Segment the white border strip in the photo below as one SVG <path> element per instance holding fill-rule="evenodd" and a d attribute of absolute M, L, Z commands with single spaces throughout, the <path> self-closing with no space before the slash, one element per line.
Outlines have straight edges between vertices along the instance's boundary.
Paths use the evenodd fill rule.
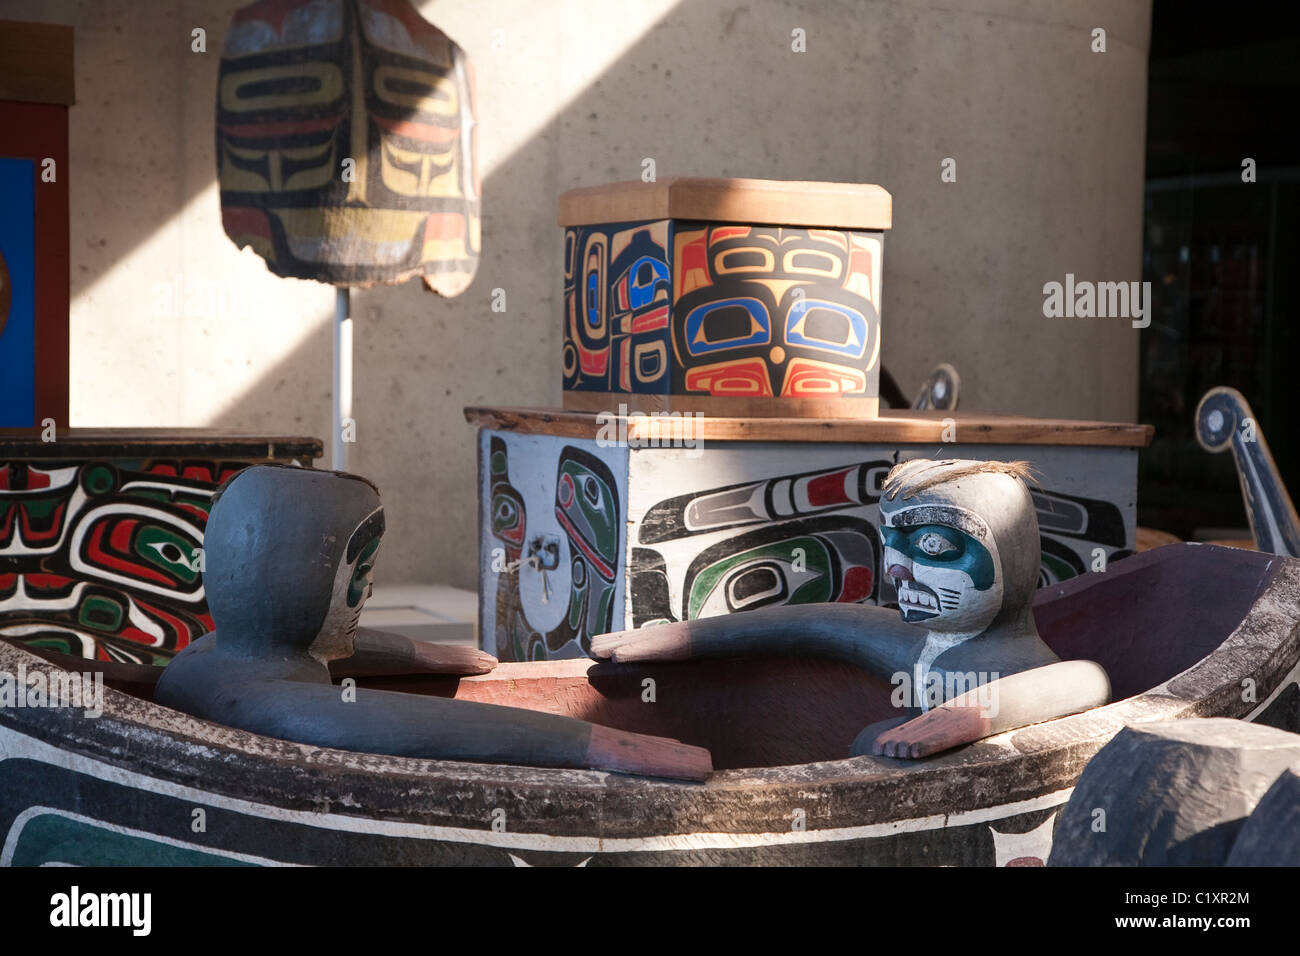
<path fill-rule="evenodd" d="M 1073 786 L 1029 799 L 980 809 L 857 826 L 798 831 L 753 833 L 704 832 L 633 837 L 568 836 L 433 825 L 294 810 L 236 799 L 170 783 L 54 747 L 0 726 L 0 759 L 25 758 L 67 769 L 113 783 L 194 803 L 265 819 L 342 832 L 477 845 L 507 849 L 590 854 L 599 853 L 688 851 L 772 846 L 835 843 L 990 822 L 1065 804 L 1073 790 Z"/>

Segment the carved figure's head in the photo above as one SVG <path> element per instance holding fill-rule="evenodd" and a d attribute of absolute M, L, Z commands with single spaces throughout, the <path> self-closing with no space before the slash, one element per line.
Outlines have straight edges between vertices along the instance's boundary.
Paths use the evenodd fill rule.
<path fill-rule="evenodd" d="M 384 513 L 377 490 L 368 480 L 344 473 L 278 466 L 253 466 L 237 474 L 218 492 L 204 537 L 204 582 L 219 645 L 254 654 L 306 652 L 323 663 L 352 655 L 361 610 L 370 592 L 374 561 L 384 529 Z"/>
<path fill-rule="evenodd" d="M 885 573 L 895 580 L 902 619 L 934 632 L 973 635 L 986 631 L 992 624 L 1023 615 L 1036 588 L 1040 561 L 1038 527 L 1033 502 L 1024 483 L 1031 473 L 1025 462 L 915 459 L 896 466 L 885 479 L 880 504 Z"/>

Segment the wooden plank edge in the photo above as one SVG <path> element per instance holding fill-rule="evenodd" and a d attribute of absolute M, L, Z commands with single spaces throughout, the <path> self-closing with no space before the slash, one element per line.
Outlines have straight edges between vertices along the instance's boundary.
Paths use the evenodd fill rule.
<path fill-rule="evenodd" d="M 323 441 L 317 438 L 278 436 L 183 436 L 174 434 L 157 436 L 108 434 L 92 436 L 81 436 L 57 433 L 57 441 L 46 443 L 28 429 L 10 433 L 0 429 L 0 458 L 34 460 L 144 458 L 212 458 L 224 460 L 317 459 L 323 457 Z"/>
<path fill-rule="evenodd" d="M 560 195 L 556 223 L 562 227 L 670 219 L 798 226 L 802 228 L 825 228 L 863 232 L 882 232 L 892 228 L 892 195 L 878 184 L 865 184 L 696 177 L 670 177 L 651 183 L 626 181 L 572 189 Z M 811 211 L 790 214 L 791 204 Z"/>
<path fill-rule="evenodd" d="M 562 410 L 592 414 L 624 408 L 628 414 L 702 413 L 712 418 L 745 419 L 787 418 L 803 420 L 824 418 L 857 421 L 879 418 L 880 402 L 878 397 L 854 394 L 831 398 L 713 396 L 698 394 L 682 395 L 639 393 L 621 393 L 569 390 L 564 392 Z"/>
<path fill-rule="evenodd" d="M 1021 418 L 1013 416 L 964 416 L 952 415 L 957 424 L 958 441 L 945 444 L 942 439 L 945 428 L 943 418 L 893 415 L 869 419 L 740 418 L 696 417 L 692 437 L 704 441 L 758 441 L 935 444 L 948 448 L 954 456 L 962 444 L 1054 445 L 1146 448 L 1155 433 L 1151 425 L 1074 420 Z M 596 439 L 602 427 L 596 414 L 564 410 L 511 407 L 467 406 L 463 412 L 467 422 L 477 427 L 501 431 Z M 656 434 L 649 415 L 628 414 L 625 434 L 629 441 L 646 442 Z M 607 423 L 620 429 L 619 417 L 611 415 Z"/>

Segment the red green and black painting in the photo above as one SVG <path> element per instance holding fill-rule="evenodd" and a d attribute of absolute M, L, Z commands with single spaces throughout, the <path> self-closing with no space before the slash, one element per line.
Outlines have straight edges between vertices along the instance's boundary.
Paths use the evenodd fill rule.
<path fill-rule="evenodd" d="M 162 665 L 187 644 L 212 628 L 202 585 L 201 547 L 211 500 L 220 482 L 247 465 L 246 461 L 136 460 L 90 461 L 0 461 L 0 639 L 93 660 Z"/>

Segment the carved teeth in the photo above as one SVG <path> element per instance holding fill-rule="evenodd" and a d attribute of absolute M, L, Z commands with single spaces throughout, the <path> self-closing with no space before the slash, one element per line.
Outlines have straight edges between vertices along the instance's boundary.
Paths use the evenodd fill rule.
<path fill-rule="evenodd" d="M 918 608 L 936 611 L 940 610 L 938 602 L 934 595 L 914 588 L 904 581 L 898 589 L 898 599 L 900 604 L 909 604 Z"/>

